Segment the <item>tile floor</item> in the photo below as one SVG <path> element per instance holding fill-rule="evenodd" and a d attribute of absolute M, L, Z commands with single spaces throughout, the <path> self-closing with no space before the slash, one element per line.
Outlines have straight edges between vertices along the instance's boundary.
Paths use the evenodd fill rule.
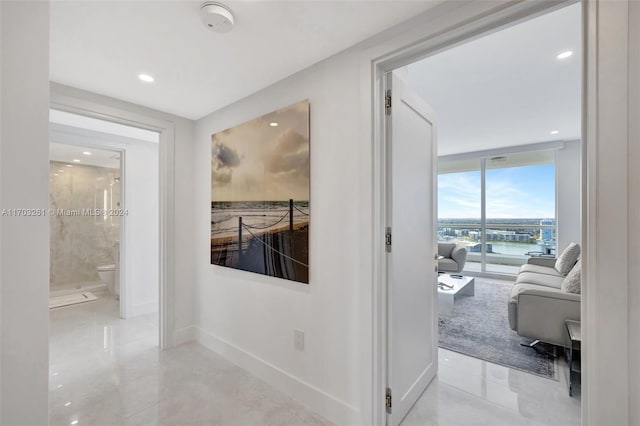
<path fill-rule="evenodd" d="M 567 426 L 580 425 L 580 397 L 568 397 L 568 390 L 565 378 L 566 364 L 560 362 L 559 382 L 533 375 L 443 349 L 439 349 L 439 363 L 438 376 L 421 397 L 403 421 L 402 426 L 452 425 L 489 425 L 493 426 L 540 425 Z"/>
<path fill-rule="evenodd" d="M 103 294 L 98 301 L 50 311 L 50 381 L 49 416 L 51 425 L 316 425 L 331 425 L 327 421 L 263 382 L 197 344 L 188 344 L 160 352 L 157 347 L 158 337 L 157 315 L 152 315 L 123 320 L 118 318 L 118 304 L 113 298 Z"/>
<path fill-rule="evenodd" d="M 118 303 L 103 293 L 99 301 L 51 311 L 50 372 L 50 394 L 49 409 L 51 425 L 303 425 L 330 425 L 330 423 L 260 380 L 197 344 L 188 344 L 160 352 L 157 347 L 158 335 L 157 316 L 151 315 L 125 320 L 118 319 Z M 441 349 L 439 375 L 403 421 L 403 426 L 424 425 L 580 425 L 580 398 L 569 398 L 563 371 L 556 382 Z"/>

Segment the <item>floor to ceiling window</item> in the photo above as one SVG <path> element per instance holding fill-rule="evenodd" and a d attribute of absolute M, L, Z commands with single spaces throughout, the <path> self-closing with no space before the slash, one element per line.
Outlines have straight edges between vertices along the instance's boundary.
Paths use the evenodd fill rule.
<path fill-rule="evenodd" d="M 438 191 L 438 241 L 452 241 L 466 246 L 468 251 L 465 271 L 501 273 L 516 273 L 520 265 L 524 264 L 529 256 L 550 255 L 555 254 L 556 232 L 555 150 L 541 150 L 483 157 L 444 159 L 439 162 Z"/>

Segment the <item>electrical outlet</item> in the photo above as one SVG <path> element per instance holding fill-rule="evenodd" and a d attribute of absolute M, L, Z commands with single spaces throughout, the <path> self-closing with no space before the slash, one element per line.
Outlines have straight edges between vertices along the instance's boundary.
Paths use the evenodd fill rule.
<path fill-rule="evenodd" d="M 298 330 L 294 330 L 294 345 L 295 349 L 302 351 L 304 351 L 304 331 Z"/>

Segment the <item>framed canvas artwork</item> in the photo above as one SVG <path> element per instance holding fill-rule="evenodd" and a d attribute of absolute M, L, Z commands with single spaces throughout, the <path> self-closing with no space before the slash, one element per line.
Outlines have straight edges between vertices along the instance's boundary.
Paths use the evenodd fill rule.
<path fill-rule="evenodd" d="M 228 267 L 309 284 L 309 238 L 310 124 L 309 101 L 302 101 L 297 103 L 212 135 L 211 144 L 211 264 Z"/>

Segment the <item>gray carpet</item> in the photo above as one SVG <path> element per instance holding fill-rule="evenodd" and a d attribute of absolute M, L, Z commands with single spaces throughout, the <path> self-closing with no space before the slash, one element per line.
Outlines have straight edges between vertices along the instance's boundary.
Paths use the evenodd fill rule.
<path fill-rule="evenodd" d="M 553 345 L 540 344 L 534 349 L 521 346 L 520 342 L 528 344 L 528 340 L 517 335 L 508 325 L 507 303 L 512 282 L 482 278 L 475 278 L 475 296 L 460 295 L 456 297 L 452 314 L 439 314 L 439 343 L 440 347 L 551 379 L 558 381 L 557 367 L 553 354 Z"/>

